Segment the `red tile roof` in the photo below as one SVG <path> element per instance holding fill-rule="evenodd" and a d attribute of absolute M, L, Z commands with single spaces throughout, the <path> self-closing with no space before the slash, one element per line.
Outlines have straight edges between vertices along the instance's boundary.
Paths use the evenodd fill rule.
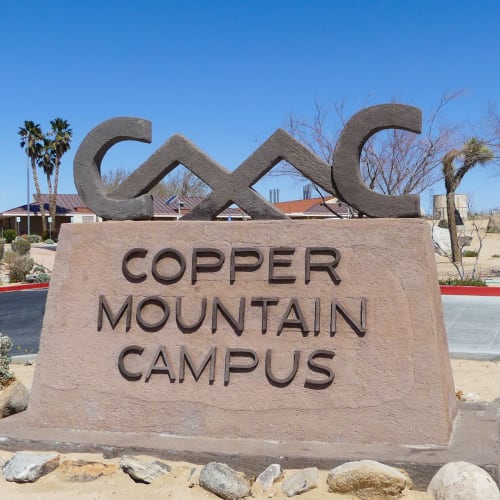
<path fill-rule="evenodd" d="M 349 214 L 349 206 L 331 196 L 324 198 L 316 198 L 275 203 L 274 205 L 281 211 L 292 217 L 335 217 L 335 213 L 346 218 Z M 180 211 L 181 215 L 189 212 L 202 201 L 204 197 L 194 197 L 184 196 L 176 197 L 172 196 L 168 197 L 153 196 L 153 203 L 154 217 L 176 218 L 179 213 L 179 201 L 181 205 Z M 57 194 L 58 215 L 68 216 L 89 211 L 78 194 Z M 238 207 L 230 207 L 221 213 L 219 217 L 230 217 L 240 218 L 246 216 L 245 212 Z M 27 204 L 2 212 L 2 216 L 12 216 L 27 215 Z M 39 212 L 38 203 L 34 202 L 30 204 L 30 212 Z M 49 199 L 47 194 L 43 194 L 42 199 L 48 212 Z"/>

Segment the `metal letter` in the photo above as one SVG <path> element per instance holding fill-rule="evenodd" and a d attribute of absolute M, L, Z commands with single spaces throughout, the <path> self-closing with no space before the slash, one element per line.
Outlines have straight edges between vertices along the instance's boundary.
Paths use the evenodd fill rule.
<path fill-rule="evenodd" d="M 120 352 L 118 360 L 118 368 L 122 376 L 126 379 L 130 381 L 134 381 L 139 380 L 142 376 L 142 372 L 131 372 L 126 369 L 124 365 L 124 357 L 130 354 L 135 354 L 142 355 L 144 348 L 140 346 L 136 345 L 132 345 L 126 347 Z"/>
<path fill-rule="evenodd" d="M 284 327 L 300 328 L 303 336 L 307 336 L 309 332 L 309 328 L 306 321 L 301 309 L 297 298 L 292 298 L 289 304 L 280 324 L 278 328 L 277 335 L 280 336 Z M 288 318 L 293 308 L 296 319 L 292 318 Z"/>
<path fill-rule="evenodd" d="M 291 371 L 286 377 L 282 378 L 278 378 L 273 375 L 271 365 L 272 349 L 266 350 L 265 366 L 265 370 L 266 376 L 271 383 L 278 386 L 283 387 L 289 384 L 294 378 L 297 372 L 299 366 L 300 356 L 300 351 L 295 349 L 294 353 L 293 366 Z"/>
<path fill-rule="evenodd" d="M 182 297 L 176 297 L 176 321 L 179 328 L 183 333 L 191 333 L 195 331 L 200 327 L 204 320 L 206 315 L 207 303 L 207 298 L 205 297 L 202 298 L 201 310 L 199 318 L 194 323 L 190 324 L 186 324 L 182 317 L 181 305 L 182 307 Z"/>
<path fill-rule="evenodd" d="M 231 348 L 226 349 L 225 363 L 224 380 L 224 385 L 227 386 L 230 380 L 230 372 L 249 372 L 255 369 L 259 362 L 259 358 L 256 352 L 249 349 Z M 246 357 L 251 358 L 250 364 L 244 365 L 231 365 L 231 356 L 236 357 Z"/>
<path fill-rule="evenodd" d="M 129 331 L 131 327 L 132 295 L 129 295 L 125 300 L 117 314 L 113 318 L 113 315 L 107 302 L 105 297 L 102 295 L 99 296 L 98 319 L 97 330 L 101 332 L 103 320 L 103 311 L 105 312 L 109 322 L 113 330 L 114 330 L 124 313 L 126 312 L 126 331 Z"/>
<path fill-rule="evenodd" d="M 279 298 L 275 297 L 266 298 L 262 297 L 251 297 L 251 305 L 255 305 L 259 306 L 260 304 L 262 307 L 262 333 L 266 333 L 267 331 L 268 304 L 271 305 L 277 305 L 279 302 Z"/>
<path fill-rule="evenodd" d="M 161 345 L 157 350 L 154 358 L 146 374 L 145 378 L 145 382 L 148 382 L 152 374 L 161 374 L 165 373 L 169 375 L 170 382 L 176 382 L 175 373 L 171 365 L 169 357 L 167 352 L 165 346 Z M 161 358 L 163 363 L 163 367 L 156 367 L 156 365 L 160 359 Z"/>
<path fill-rule="evenodd" d="M 191 280 L 193 284 L 197 282 L 197 272 L 215 272 L 221 269 L 225 259 L 223 252 L 218 249 L 214 248 L 194 248 L 192 254 L 192 276 Z M 198 263 L 198 257 L 207 257 L 217 259 L 213 262 Z"/>
<path fill-rule="evenodd" d="M 377 193 L 369 189 L 363 182 L 360 171 L 360 157 L 363 146 L 372 135 L 384 129 L 399 129 L 417 133 L 421 133 L 421 125 L 422 121 L 421 112 L 418 108 L 399 104 L 383 104 L 364 109 L 356 114 L 347 122 L 335 147 L 332 174 L 332 183 L 337 196 L 360 212 L 370 217 L 384 217 L 388 218 L 405 217 L 419 217 L 419 195 L 390 196 Z"/>
<path fill-rule="evenodd" d="M 310 370 L 314 372 L 324 374 L 327 378 L 323 380 L 317 380 L 306 378 L 304 386 L 308 388 L 313 388 L 320 389 L 328 387 L 333 381 L 334 377 L 334 373 L 329 367 L 315 362 L 315 358 L 323 358 L 332 359 L 335 355 L 334 351 L 326 350 L 317 350 L 312 352 L 308 358 L 308 362 L 307 363 Z"/>
<path fill-rule="evenodd" d="M 147 279 L 147 274 L 144 272 L 136 275 L 130 272 L 128 268 L 128 264 L 131 259 L 136 258 L 143 258 L 147 255 L 148 251 L 143 248 L 135 248 L 128 251 L 123 258 L 122 263 L 122 273 L 127 280 L 134 283 L 139 283 Z"/>
<path fill-rule="evenodd" d="M 333 282 L 337 285 L 339 284 L 341 280 L 335 269 L 338 265 L 340 261 L 340 251 L 334 248 L 328 247 L 307 247 L 305 255 L 305 282 L 309 284 L 310 280 L 311 270 L 326 270 L 329 274 Z M 311 263 L 311 255 L 330 255 L 334 258 L 331 262 L 321 262 Z"/>
<path fill-rule="evenodd" d="M 245 307 L 245 298 L 240 298 L 239 312 L 238 321 L 233 317 L 228 310 L 222 303 L 218 297 L 214 297 L 213 301 L 212 310 L 212 333 L 215 333 L 217 330 L 217 311 L 220 310 L 223 315 L 234 330 L 237 335 L 241 335 L 244 329 Z"/>
<path fill-rule="evenodd" d="M 209 378 L 209 384 L 214 383 L 215 373 L 216 351 L 216 347 L 212 347 L 209 351 L 198 369 L 194 365 L 194 363 L 188 352 L 186 347 L 182 346 L 180 353 L 179 378 L 179 382 L 184 382 L 185 364 L 189 367 L 192 374 L 196 381 L 198 381 L 202 373 L 206 367 L 210 361 Z"/>
<path fill-rule="evenodd" d="M 136 312 L 136 320 L 139 325 L 143 330 L 151 332 L 155 332 L 159 330 L 164 326 L 168 319 L 170 313 L 170 309 L 167 302 L 159 296 L 154 296 L 150 297 L 146 297 L 138 304 Z M 144 320 L 142 313 L 142 309 L 148 305 L 155 305 L 159 307 L 163 312 L 163 316 L 157 321 L 153 323 L 149 323 Z"/>
<path fill-rule="evenodd" d="M 232 248 L 231 252 L 230 263 L 230 284 L 234 283 L 236 271 L 241 271 L 252 272 L 260 268 L 263 261 L 263 254 L 259 249 L 255 248 Z M 247 257 L 255 257 L 256 261 L 252 263 L 242 263 L 236 264 L 236 256 Z"/>
<path fill-rule="evenodd" d="M 274 275 L 274 267 L 290 267 L 292 262 L 291 260 L 283 259 L 276 259 L 274 255 L 293 255 L 295 252 L 295 248 L 291 247 L 272 247 L 269 251 L 269 274 L 268 279 L 270 283 L 291 283 L 295 282 L 296 278 L 295 276 L 278 276 Z"/>
<path fill-rule="evenodd" d="M 186 262 L 184 256 L 178 251 L 169 247 L 158 252 L 155 256 L 152 263 L 152 273 L 155 279 L 159 282 L 165 284 L 169 284 L 174 283 L 181 279 L 185 271 L 186 267 Z M 166 276 L 160 273 L 157 268 L 158 262 L 162 259 L 167 257 L 176 260 L 178 263 L 180 268 L 178 272 L 171 276 Z"/>

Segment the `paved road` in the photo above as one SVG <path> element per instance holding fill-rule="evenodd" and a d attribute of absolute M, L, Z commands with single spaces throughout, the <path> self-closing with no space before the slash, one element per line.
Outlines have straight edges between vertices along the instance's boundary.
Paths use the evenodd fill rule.
<path fill-rule="evenodd" d="M 12 355 L 38 353 L 40 333 L 41 331 L 47 293 L 46 289 L 41 290 L 34 290 L 14 292 L 4 292 L 0 293 L 0 332 L 10 337 L 13 344 Z"/>
<path fill-rule="evenodd" d="M 466 357 L 470 359 L 493 359 L 500 360 L 500 297 L 460 296 L 443 295 L 442 299 L 449 346 L 451 356 L 459 358 Z"/>
<path fill-rule="evenodd" d="M 500 360 L 500 297 L 450 296 L 442 296 L 450 353 L 452 357 L 463 357 L 471 359 L 495 359 Z M 48 290 L 34 290 L 30 291 L 0 293 L 0 332 L 11 337 L 13 344 L 13 354 L 37 353 L 38 349 L 46 298 Z"/>

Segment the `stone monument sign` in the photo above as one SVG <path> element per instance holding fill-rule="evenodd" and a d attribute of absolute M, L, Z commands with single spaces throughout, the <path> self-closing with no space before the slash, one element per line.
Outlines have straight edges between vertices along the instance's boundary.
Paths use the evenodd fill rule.
<path fill-rule="evenodd" d="M 98 126 L 85 138 L 75 158 L 75 181 L 80 195 L 91 209 L 109 221 L 95 225 L 63 225 L 48 299 L 31 401 L 23 422 L 35 428 L 108 433 L 125 446 L 129 435 L 216 438 L 229 440 L 236 454 L 239 440 L 379 444 L 444 445 L 449 442 L 456 408 L 431 237 L 426 222 L 418 219 L 418 196 L 388 197 L 369 191 L 361 181 L 358 156 L 365 141 L 380 129 L 397 127 L 419 133 L 421 116 L 418 109 L 400 105 L 384 105 L 365 109 L 349 121 L 337 145 L 333 170 L 280 129 L 231 174 L 179 135 L 170 139 L 112 193 L 107 196 L 100 177 L 100 163 L 107 150 L 121 140 L 150 141 L 150 123 L 134 118 L 113 119 Z M 291 221 L 250 187 L 283 158 L 318 185 L 375 219 Z M 177 222 L 148 222 L 152 215 L 151 187 L 179 164 L 185 165 L 213 189 L 197 208 Z M 228 223 L 214 222 L 216 215 L 235 202 L 254 220 Z"/>

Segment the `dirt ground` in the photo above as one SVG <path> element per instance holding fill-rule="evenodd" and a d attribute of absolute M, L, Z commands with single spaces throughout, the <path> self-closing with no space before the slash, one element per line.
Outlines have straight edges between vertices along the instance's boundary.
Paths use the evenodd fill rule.
<path fill-rule="evenodd" d="M 500 282 L 500 234 L 487 233 L 485 232 L 488 222 L 488 218 L 473 220 L 465 221 L 465 229 L 460 233 L 465 236 L 472 236 L 471 244 L 464 247 L 464 250 L 472 250 L 479 251 L 479 257 L 463 257 L 463 261 L 460 267 L 468 276 L 474 271 L 483 278 L 498 278 Z M 457 276 L 457 270 L 447 257 L 435 254 L 436 263 L 439 279 L 444 279 Z M 437 224 L 438 221 L 429 221 L 429 225 Z"/>

